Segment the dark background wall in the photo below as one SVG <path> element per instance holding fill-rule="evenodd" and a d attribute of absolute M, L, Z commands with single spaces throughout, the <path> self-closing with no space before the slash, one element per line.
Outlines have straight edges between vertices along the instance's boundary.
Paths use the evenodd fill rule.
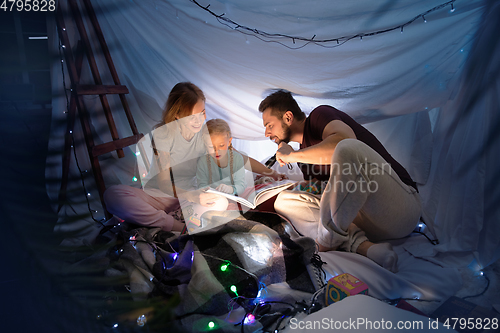
<path fill-rule="evenodd" d="M 3 186 L 0 192 L 0 215 L 2 238 L 0 242 L 1 266 L 0 284 L 1 292 L 0 321 L 2 325 L 1 331 L 7 333 L 16 332 L 69 332 L 68 327 L 74 327 L 74 331 L 82 331 L 79 323 L 78 306 L 62 290 L 54 272 L 57 268 L 51 264 L 60 240 L 53 234 L 53 228 L 58 219 L 51 207 L 45 188 L 45 166 L 48 149 L 48 140 L 51 123 L 51 104 L 50 63 L 53 58 L 49 55 L 47 39 L 29 39 L 29 37 L 40 37 L 47 36 L 47 20 L 51 19 L 50 14 L 29 12 L 1 12 L 0 14 L 0 144 L 2 148 L 0 171 Z"/>

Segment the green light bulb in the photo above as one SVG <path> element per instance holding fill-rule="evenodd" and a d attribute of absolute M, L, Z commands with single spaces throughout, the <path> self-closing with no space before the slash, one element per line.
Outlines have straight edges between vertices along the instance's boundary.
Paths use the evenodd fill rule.
<path fill-rule="evenodd" d="M 238 294 L 237 293 L 237 289 L 235 285 L 231 285 L 230 290 L 236 294 L 237 296 Z"/>
<path fill-rule="evenodd" d="M 220 270 L 224 272 L 228 269 L 228 264 L 223 264 L 222 266 L 221 264 Z"/>
<path fill-rule="evenodd" d="M 210 321 L 207 326 L 208 326 L 209 329 L 213 329 L 215 327 L 215 323 L 212 321 Z"/>

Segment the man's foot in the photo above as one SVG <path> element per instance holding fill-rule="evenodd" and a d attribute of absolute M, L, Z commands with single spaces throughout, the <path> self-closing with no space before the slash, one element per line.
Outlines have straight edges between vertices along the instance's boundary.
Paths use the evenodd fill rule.
<path fill-rule="evenodd" d="M 338 248 L 334 247 L 327 247 L 322 245 L 318 242 L 316 242 L 317 248 L 318 248 L 318 252 L 323 252 L 334 251 Z"/>
<path fill-rule="evenodd" d="M 386 269 L 394 273 L 397 273 L 398 269 L 397 267 L 398 257 L 389 243 L 381 243 L 377 244 L 374 244 L 368 247 L 366 254 L 367 257 Z"/>

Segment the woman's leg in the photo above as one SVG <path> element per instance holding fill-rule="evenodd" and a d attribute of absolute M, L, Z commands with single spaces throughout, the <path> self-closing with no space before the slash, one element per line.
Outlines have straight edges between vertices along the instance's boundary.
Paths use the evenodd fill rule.
<path fill-rule="evenodd" d="M 182 230 L 183 224 L 166 213 L 179 209 L 179 202 L 176 198 L 168 196 L 153 196 L 146 193 L 141 189 L 125 185 L 115 185 L 109 187 L 104 194 L 104 200 L 108 211 L 112 214 L 128 222 L 149 227 L 160 227 L 164 230 L 169 231 L 173 230 L 178 231 Z"/>

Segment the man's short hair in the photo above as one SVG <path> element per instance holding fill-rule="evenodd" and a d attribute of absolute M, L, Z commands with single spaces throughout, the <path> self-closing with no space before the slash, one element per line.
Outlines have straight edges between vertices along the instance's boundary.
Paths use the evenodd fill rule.
<path fill-rule="evenodd" d="M 290 92 L 282 89 L 281 89 L 266 97 L 259 105 L 259 111 L 263 113 L 266 109 L 271 108 L 271 115 L 275 116 L 279 119 L 282 119 L 283 115 L 286 111 L 291 111 L 293 114 L 295 119 L 300 121 L 306 118 L 305 114 L 300 108 Z"/>

